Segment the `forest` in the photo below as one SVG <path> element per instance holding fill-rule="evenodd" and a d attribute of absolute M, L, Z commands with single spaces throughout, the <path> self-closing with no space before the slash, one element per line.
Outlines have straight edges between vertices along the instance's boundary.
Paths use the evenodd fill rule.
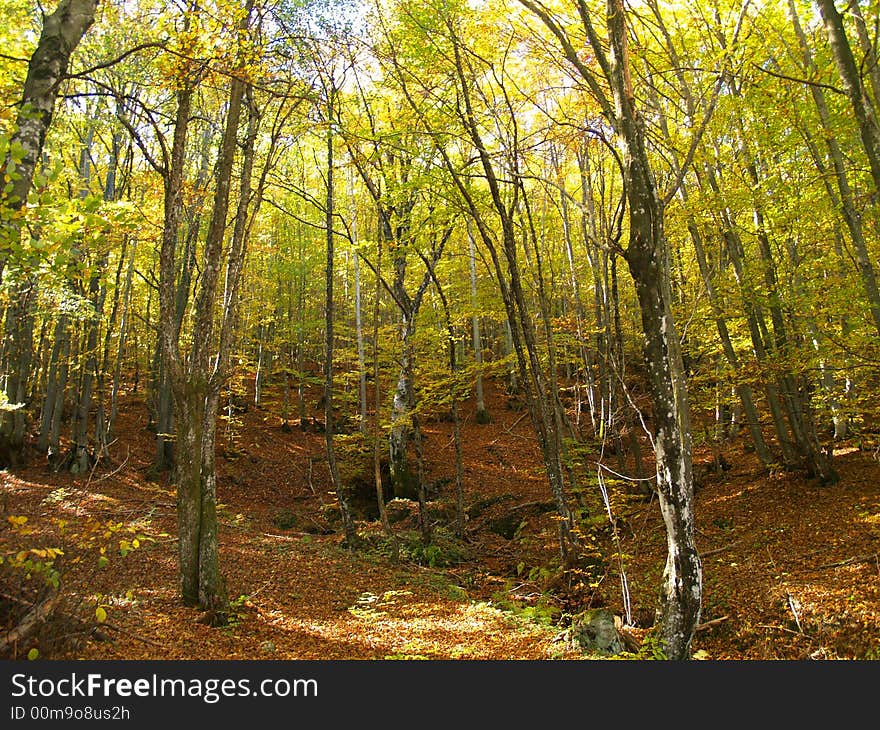
<path fill-rule="evenodd" d="M 873 0 L 172 0 L 0 0 L 0 657 L 12 659 L 880 659 L 880 143 L 880 2 Z"/>

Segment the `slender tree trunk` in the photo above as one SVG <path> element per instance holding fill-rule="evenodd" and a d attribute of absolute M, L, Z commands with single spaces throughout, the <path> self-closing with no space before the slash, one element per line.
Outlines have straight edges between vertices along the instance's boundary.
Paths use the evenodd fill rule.
<path fill-rule="evenodd" d="M 399 373 L 392 400 L 391 428 L 389 434 L 389 447 L 390 467 L 394 497 L 410 499 L 417 498 L 419 486 L 410 466 L 408 455 L 408 441 L 412 432 L 411 412 L 415 404 L 415 398 L 413 390 L 413 358 L 412 341 L 414 328 L 411 316 L 404 315 L 401 330 L 401 356 Z"/>
<path fill-rule="evenodd" d="M 325 438 L 327 460 L 333 486 L 341 511 L 346 545 L 353 548 L 358 541 L 350 505 L 347 485 L 342 484 L 337 464 L 334 441 L 333 382 L 334 330 L 334 230 L 334 188 L 333 135 L 336 89 L 331 86 L 328 95 L 328 125 L 326 143 L 327 157 L 325 222 L 326 238 L 325 299 L 325 348 L 324 371 Z"/>
<path fill-rule="evenodd" d="M 710 305 L 724 356 L 731 370 L 735 373 L 741 372 L 740 360 L 733 345 L 726 318 L 723 313 L 722 303 L 713 281 L 703 242 L 703 237 L 692 214 L 687 212 L 687 227 Z M 741 401 L 756 454 L 766 467 L 774 461 L 762 431 L 752 389 L 748 383 L 740 382 L 734 386 Z M 682 179 L 678 192 L 685 210 L 689 209 L 689 190 L 686 181 Z M 681 84 L 685 97 L 688 101 L 689 117 L 693 123 L 693 107 L 691 93 L 683 78 Z M 665 115 L 661 115 L 660 126 L 668 144 L 672 142 Z M 677 176 L 681 173 L 680 163 L 671 143 L 673 171 Z M 673 62 L 677 64 L 677 56 L 669 42 Z"/>
<path fill-rule="evenodd" d="M 451 383 L 450 388 L 451 412 L 453 423 L 453 435 L 455 450 L 455 466 L 456 534 L 459 539 L 463 539 L 465 535 L 465 522 L 466 516 L 464 508 L 462 447 L 461 440 L 461 426 L 458 407 L 457 384 L 457 361 L 455 341 L 455 334 L 448 302 L 442 287 L 434 271 L 431 270 L 432 278 L 443 308 L 445 323 Z M 469 239 L 471 246 L 471 261 L 473 261 L 473 239 L 469 233 Z"/>
<path fill-rule="evenodd" d="M 307 274 L 306 270 L 305 237 L 301 222 L 297 228 L 297 234 L 299 259 L 298 278 L 297 307 L 297 315 L 298 319 L 296 333 L 295 357 L 297 378 L 297 413 L 301 429 L 305 430 L 307 423 L 307 415 L 305 387 L 306 386 L 305 359 L 306 297 L 306 286 Z M 292 361 L 294 353 L 290 354 Z"/>
<path fill-rule="evenodd" d="M 880 294 L 875 271 L 871 263 L 862 226 L 862 218 L 855 203 L 854 197 L 849 183 L 842 151 L 834 133 L 830 114 L 823 90 L 818 86 L 810 84 L 809 89 L 818 112 L 823 133 L 840 195 L 841 212 L 850 234 L 850 238 L 856 253 L 857 266 L 868 301 L 871 314 L 876 330 L 880 335 Z M 789 0 L 789 11 L 794 29 L 801 49 L 807 71 L 811 73 L 817 71 L 807 39 L 799 20 L 793 0 Z"/>
<path fill-rule="evenodd" d="M 11 412 L 0 410 L 0 467 L 21 464 L 25 459 L 25 440 L 27 424 L 27 395 L 33 355 L 34 310 L 36 294 L 36 285 L 33 279 L 29 278 L 15 288 L 15 298 L 7 308 L 5 322 L 5 360 L 6 368 L 4 388 L 10 404 L 18 407 Z"/>
<path fill-rule="evenodd" d="M 609 0 L 607 21 L 611 51 L 609 80 L 615 105 L 618 139 L 622 149 L 623 167 L 629 210 L 630 232 L 625 257 L 634 281 L 641 312 L 645 359 L 651 396 L 659 505 L 666 527 L 668 552 L 664 578 L 662 617 L 660 632 L 665 654 L 670 659 L 689 658 L 691 641 L 699 621 L 702 590 L 702 567 L 695 543 L 690 419 L 686 383 L 679 342 L 670 307 L 669 277 L 663 221 L 663 211 L 645 149 L 645 132 L 635 107 L 629 67 L 626 14 L 622 0 Z"/>
<path fill-rule="evenodd" d="M 93 392 L 98 369 L 98 342 L 100 318 L 103 310 L 103 298 L 101 294 L 100 279 L 103 274 L 103 268 L 101 264 L 106 262 L 106 258 L 102 257 L 102 261 L 96 264 L 96 269 L 90 278 L 89 289 L 90 298 L 94 311 L 87 323 L 87 330 L 85 348 L 85 358 L 80 385 L 79 395 L 74 417 L 73 440 L 70 467 L 71 474 L 83 474 L 91 468 L 93 456 L 89 449 L 88 439 L 90 410 L 93 404 Z"/>
<path fill-rule="evenodd" d="M 848 10 L 854 18 L 860 48 L 863 54 L 862 68 L 864 73 L 868 78 L 873 96 L 873 100 L 865 93 L 866 99 L 873 102 L 873 107 L 876 115 L 877 104 L 880 103 L 880 68 L 876 49 L 871 40 L 866 21 L 861 8 L 857 2 L 848 4 Z"/>
<path fill-rule="evenodd" d="M 46 135 L 52 121 L 60 85 L 66 74 L 71 56 L 82 38 L 94 20 L 98 0 L 61 0 L 53 13 L 44 16 L 40 38 L 29 62 L 15 130 L 10 141 L 10 149 L 16 148 L 22 151 L 18 159 L 6 158 L 1 171 L 6 172 L 14 162 L 15 175 L 11 179 L 11 191 L 3 194 L 3 205 L 10 209 L 11 217 L 5 217 L 0 232 L 0 282 L 3 275 L 13 244 L 19 236 L 21 223 L 21 212 L 26 204 L 38 162 L 41 157 Z"/>
<path fill-rule="evenodd" d="M 355 297 L 354 305 L 358 372 L 358 387 L 360 411 L 359 431 L 365 435 L 367 431 L 367 394 L 365 357 L 362 315 L 362 298 L 360 268 L 360 257 L 355 249 L 353 260 Z M 354 195 L 354 185 L 351 175 L 348 180 L 348 193 L 350 208 L 349 214 L 352 243 L 356 248 L 358 243 L 358 231 L 357 210 Z"/>
<path fill-rule="evenodd" d="M 741 366 L 739 358 L 734 348 L 726 320 L 724 316 L 719 296 L 715 288 L 705 253 L 702 236 L 693 221 L 689 221 L 688 226 L 699 268 L 707 293 L 724 355 L 729 367 L 736 373 L 740 372 Z M 773 458 L 762 432 L 751 386 L 747 383 L 741 382 L 734 386 L 741 401 L 757 456 L 766 467 L 773 462 Z"/>
<path fill-rule="evenodd" d="M 803 382 L 797 383 L 794 374 L 787 372 L 780 377 L 785 409 L 799 460 L 810 476 L 817 476 L 823 484 L 833 484 L 839 479 L 827 455 L 819 446 L 812 423 L 809 396 L 812 387 Z M 781 297 L 775 263 L 763 208 L 756 196 L 753 202 L 753 214 L 759 253 L 762 264 L 764 281 L 769 298 L 769 308 L 773 333 L 772 344 L 774 350 L 784 356 L 791 354 L 792 343 L 780 302 Z M 741 119 L 737 119 L 737 126 L 740 133 L 746 161 L 746 169 L 755 191 L 761 188 L 757 162 L 744 131 Z"/>
<path fill-rule="evenodd" d="M 594 400 L 592 375 L 593 367 L 591 351 L 586 346 L 584 332 L 585 313 L 581 289 L 580 278 L 576 270 L 574 251 L 569 214 L 569 198 L 563 177 L 559 172 L 561 165 L 561 160 L 554 160 L 558 178 L 560 205 L 566 260 L 568 266 L 569 280 L 574 299 L 574 310 L 578 350 L 585 378 L 587 397 L 593 431 L 596 432 L 593 408 Z M 577 422 L 579 426 L 581 414 L 580 384 L 578 381 Z"/>
<path fill-rule="evenodd" d="M 381 406 L 379 368 L 379 320 L 381 293 L 382 247 L 379 245 L 376 266 L 376 292 L 373 309 L 373 365 L 372 369 L 374 390 L 374 415 L 372 433 L 373 446 L 372 450 L 374 474 L 374 479 L 380 522 L 385 533 L 391 542 L 394 562 L 399 561 L 399 541 L 391 526 L 386 509 L 386 498 L 382 479 L 381 458 L 381 433 L 380 410 Z"/>
<path fill-rule="evenodd" d="M 101 456 L 107 456 L 107 427 L 105 393 L 109 364 L 111 338 L 116 327 L 116 321 L 119 308 L 121 279 L 130 237 L 126 234 L 123 238 L 115 273 L 112 305 L 105 327 L 104 339 L 101 349 L 101 360 L 96 375 L 96 397 L 95 436 L 97 453 Z M 118 131 L 113 134 L 111 145 L 111 151 L 105 183 L 104 200 L 116 200 L 120 192 L 117 188 L 117 177 L 122 139 L 122 132 Z M 101 297 L 102 303 L 106 298 L 106 283 L 101 288 Z"/>
<path fill-rule="evenodd" d="M 137 239 L 132 240 L 132 248 L 127 270 L 120 323 L 110 403 L 110 410 L 106 428 L 105 443 L 109 444 L 113 439 L 118 411 L 119 392 L 121 385 L 122 366 L 129 327 L 129 318 L 130 314 L 132 285 L 137 245 Z"/>
<path fill-rule="evenodd" d="M 475 382 L 476 396 L 476 419 L 478 423 L 485 424 L 490 422 L 490 416 L 485 405 L 483 382 L 483 357 L 481 335 L 479 320 L 479 308 L 476 271 L 476 260 L 475 245 L 470 222 L 467 223 L 467 232 L 469 247 L 469 269 L 471 292 L 473 345 L 476 368 Z M 452 346 L 454 351 L 454 342 Z"/>
<path fill-rule="evenodd" d="M 844 26 L 842 17 L 836 8 L 834 0 L 816 0 L 827 33 L 832 54 L 857 123 L 864 150 L 866 154 L 874 184 L 874 204 L 877 205 L 880 194 L 880 128 L 871 103 L 863 84 Z"/>
<path fill-rule="evenodd" d="M 767 327 L 762 324 L 763 314 L 761 309 L 754 301 L 754 297 L 746 279 L 744 264 L 745 254 L 742 242 L 730 211 L 723 205 L 719 212 L 722 236 L 724 241 L 726 254 L 732 266 L 734 277 L 739 288 L 741 301 L 745 314 L 755 358 L 760 368 L 766 370 L 768 357 L 765 332 Z M 779 388 L 772 373 L 766 373 L 763 378 L 764 393 L 776 433 L 784 464 L 789 466 L 795 463 L 797 459 L 791 435 L 786 423 L 780 398 Z M 714 169 L 706 165 L 706 179 L 712 194 L 721 195 L 719 183 Z"/>
<path fill-rule="evenodd" d="M 490 229 L 443 146 L 437 149 L 459 192 L 463 197 L 482 240 L 490 254 L 502 295 L 519 376 L 530 418 L 538 438 L 549 483 L 558 514 L 560 556 L 564 565 L 569 562 L 568 544 L 571 537 L 571 515 L 567 505 L 558 433 L 555 422 L 555 406 L 548 391 L 537 345 L 532 317 L 521 279 L 515 223 L 515 215 L 518 210 L 521 185 L 517 168 L 516 150 L 507 162 L 514 178 L 509 195 L 505 195 L 496 166 L 484 143 L 475 115 L 471 98 L 469 57 L 465 58 L 461 45 L 451 21 L 447 21 L 446 26 L 452 41 L 457 84 L 463 103 L 460 108 L 461 120 L 468 135 L 478 154 L 483 173 L 491 195 L 492 207 L 501 228 L 499 237 Z M 413 100 L 408 98 L 412 107 L 417 108 Z"/>
<path fill-rule="evenodd" d="M 57 454 L 59 445 L 58 440 L 60 433 L 61 407 L 66 387 L 69 349 L 70 323 L 67 315 L 63 314 L 58 318 L 54 329 L 53 344 L 50 356 L 41 419 L 41 426 L 36 447 L 42 452 L 46 452 L 51 462 Z"/>

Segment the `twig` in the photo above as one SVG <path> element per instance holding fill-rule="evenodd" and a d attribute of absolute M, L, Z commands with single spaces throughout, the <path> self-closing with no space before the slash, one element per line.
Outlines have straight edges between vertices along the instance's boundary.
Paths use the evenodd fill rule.
<path fill-rule="evenodd" d="M 512 423 L 509 427 L 505 427 L 504 429 L 508 434 L 512 435 L 512 429 L 522 420 L 528 415 L 528 411 L 526 411 Z M 500 438 L 500 436 L 492 440 L 488 445 L 494 445 Z"/>
<path fill-rule="evenodd" d="M 728 615 L 724 615 L 724 616 L 717 618 L 698 624 L 694 631 L 699 632 L 713 627 L 718 625 L 728 620 L 731 617 Z"/>
<path fill-rule="evenodd" d="M 127 451 L 125 459 L 121 463 L 116 469 L 111 472 L 107 474 L 103 475 L 95 481 L 100 482 L 108 479 L 114 476 L 120 472 L 125 467 L 129 460 L 130 456 L 130 447 L 127 446 Z"/>
<path fill-rule="evenodd" d="M 840 561 L 825 564 L 812 568 L 806 569 L 809 571 L 815 571 L 857 564 L 877 559 L 880 553 L 874 553 L 860 556 L 856 556 Z"/>
<path fill-rule="evenodd" d="M 514 427 L 528 415 L 528 410 L 519 417 L 508 427 L 504 429 L 507 433 L 511 433 Z"/>
<path fill-rule="evenodd" d="M 260 533 L 263 537 L 270 538 L 274 540 L 278 540 L 286 542 L 295 542 L 297 538 L 306 536 L 313 537 L 317 536 L 313 533 L 309 533 L 304 531 L 290 531 L 287 535 L 282 535 L 264 532 Z"/>
<path fill-rule="evenodd" d="M 607 471 L 617 477 L 632 482 L 648 482 L 655 481 L 657 477 L 654 475 L 647 477 L 636 477 L 623 474 L 612 469 L 603 463 L 594 461 L 593 463 L 598 467 Z"/>
<path fill-rule="evenodd" d="M 806 635 L 801 624 L 798 612 L 799 603 L 797 601 L 792 595 L 786 592 L 786 602 L 794 617 L 797 626 L 800 633 Z"/>
<path fill-rule="evenodd" d="M 317 496 L 316 491 L 313 485 L 312 478 L 312 466 L 313 466 L 311 456 L 308 459 L 308 465 L 307 482 L 310 489 L 313 495 Z"/>
<path fill-rule="evenodd" d="M 0 597 L 1 599 L 17 603 L 21 605 L 33 605 L 31 601 L 26 600 L 23 598 L 14 596 L 10 594 L 4 592 L 0 592 Z"/>
<path fill-rule="evenodd" d="M 763 624 L 756 624 L 755 626 L 759 628 L 763 628 L 782 631 L 798 636 L 802 636 L 808 638 L 813 638 L 801 631 L 795 631 L 782 626 L 771 625 Z"/>
<path fill-rule="evenodd" d="M 102 622 L 97 628 L 107 628 L 116 631 L 146 644 L 154 646 L 161 649 L 165 649 L 165 646 L 154 641 L 138 635 L 117 625 L 106 622 Z"/>

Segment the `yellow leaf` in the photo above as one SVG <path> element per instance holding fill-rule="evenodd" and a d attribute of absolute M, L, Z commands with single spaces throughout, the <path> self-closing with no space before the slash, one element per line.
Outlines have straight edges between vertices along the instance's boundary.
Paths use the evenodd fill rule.
<path fill-rule="evenodd" d="M 39 654 L 39 650 L 36 648 L 31 648 L 28 653 L 27 656 L 28 660 L 34 660 L 38 658 Z"/>
<path fill-rule="evenodd" d="M 95 612 L 98 623 L 103 623 L 107 619 L 107 614 L 104 608 L 99 606 L 97 607 Z"/>

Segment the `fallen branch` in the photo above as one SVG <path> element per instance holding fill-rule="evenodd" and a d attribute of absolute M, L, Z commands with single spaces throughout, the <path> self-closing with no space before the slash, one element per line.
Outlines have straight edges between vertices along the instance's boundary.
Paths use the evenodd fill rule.
<path fill-rule="evenodd" d="M 798 612 L 798 608 L 800 608 L 799 602 L 790 594 L 786 592 L 786 602 L 793 615 L 799 631 L 804 634 L 803 629 Z"/>
<path fill-rule="evenodd" d="M 166 648 L 165 646 L 154 641 L 138 635 L 115 624 L 104 622 L 95 628 L 107 628 L 125 635 L 143 643 L 162 649 Z"/>
<path fill-rule="evenodd" d="M 812 568 L 806 569 L 809 571 L 816 571 L 858 564 L 878 559 L 880 557 L 880 553 L 874 553 L 860 556 L 856 556 L 840 561 L 825 564 Z"/>
<path fill-rule="evenodd" d="M 811 636 L 801 631 L 796 631 L 782 626 L 763 624 L 756 624 L 755 626 L 758 628 L 764 628 L 773 630 L 777 630 L 786 632 L 796 636 L 800 636 L 811 639 L 813 638 Z"/>
<path fill-rule="evenodd" d="M 28 601 L 23 598 L 11 595 L 4 592 L 0 592 L 0 599 L 1 599 L 17 603 L 21 605 L 31 605 L 30 601 Z"/>
<path fill-rule="evenodd" d="M 16 627 L 7 632 L 5 636 L 0 640 L 0 655 L 4 654 L 10 646 L 26 639 L 37 630 L 39 626 L 52 612 L 60 600 L 61 596 L 59 592 L 55 591 L 46 598 L 32 607 L 25 615 Z"/>
<path fill-rule="evenodd" d="M 117 468 L 110 472 L 102 476 L 95 480 L 96 483 L 109 479 L 121 472 L 128 462 L 130 457 L 130 447 L 127 447 L 127 453 L 125 458 Z M 89 482 L 91 482 L 91 476 L 90 474 Z M 107 444 L 108 447 L 113 444 Z M 89 484 L 87 481 L 87 486 Z M 96 464 L 97 467 L 97 461 Z"/>
<path fill-rule="evenodd" d="M 517 435 L 512 433 L 513 428 L 528 415 L 528 410 L 520 416 L 508 427 L 503 427 L 505 432 L 510 435 Z M 493 445 L 497 443 L 501 437 L 500 436 L 490 441 L 488 445 Z"/>
<path fill-rule="evenodd" d="M 695 630 L 696 632 L 703 631 L 718 625 L 728 620 L 731 617 L 728 615 L 724 615 L 724 616 L 714 619 L 698 624 Z"/>

